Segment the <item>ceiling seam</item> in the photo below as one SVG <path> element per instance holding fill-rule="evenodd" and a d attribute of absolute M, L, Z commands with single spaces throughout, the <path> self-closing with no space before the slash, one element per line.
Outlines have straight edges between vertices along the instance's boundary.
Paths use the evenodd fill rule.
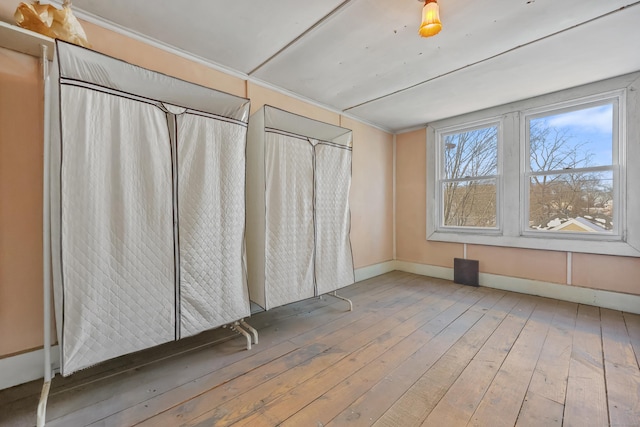
<path fill-rule="evenodd" d="M 585 21 L 563 29 L 539 38 L 514 47 L 499 53 L 444 73 L 395 91 L 377 97 L 343 109 L 344 112 L 354 109 L 409 90 L 430 82 L 480 64 L 512 52 L 521 48 L 555 36 L 582 26 L 630 8 L 636 6 L 640 5 L 640 0 L 634 2 Z"/>
<path fill-rule="evenodd" d="M 252 75 L 268 63 L 270 62 L 290 47 L 299 41 L 316 28 L 331 18 L 350 3 L 355 0 L 346 0 L 325 15 L 311 26 L 272 55 L 253 69 L 247 73 L 250 77 Z"/>

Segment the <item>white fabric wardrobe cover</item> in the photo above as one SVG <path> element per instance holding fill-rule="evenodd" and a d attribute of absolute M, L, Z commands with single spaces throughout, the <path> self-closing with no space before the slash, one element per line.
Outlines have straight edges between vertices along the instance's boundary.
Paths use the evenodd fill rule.
<path fill-rule="evenodd" d="M 153 72 L 58 40 L 52 71 L 52 136 L 51 140 L 52 252 L 54 275 L 54 301 L 63 376 L 96 363 L 225 324 L 249 315 L 249 303 L 243 261 L 245 144 L 250 101 Z"/>
<path fill-rule="evenodd" d="M 247 187 L 247 248 L 250 296 L 252 301 L 267 309 L 334 291 L 354 282 L 354 275 L 350 239 L 350 211 L 348 202 L 351 178 L 352 131 L 347 129 L 303 117 L 266 105 L 251 117 L 247 153 L 248 176 Z"/>
<path fill-rule="evenodd" d="M 354 272 L 351 248 L 348 238 L 350 233 L 350 221 L 349 194 L 351 178 L 351 150 L 340 144 L 331 144 L 327 142 L 318 141 L 315 147 L 315 193 L 316 261 L 316 278 L 317 294 L 321 295 L 354 283 Z"/>
<path fill-rule="evenodd" d="M 180 299 L 181 337 L 186 337 L 249 315 L 249 303 L 244 264 L 245 194 L 245 153 L 246 127 L 233 123 L 192 114 L 177 117 L 180 245 Z M 244 143 L 226 143 L 231 141 Z"/>
<path fill-rule="evenodd" d="M 268 290 L 268 296 L 265 303 L 268 307 L 275 307 L 314 296 L 314 255 L 313 168 L 313 147 L 304 139 L 269 131 L 265 136 L 265 186 L 267 197 L 265 209 L 266 232 L 265 241 L 265 265 L 266 271 L 265 286 Z"/>

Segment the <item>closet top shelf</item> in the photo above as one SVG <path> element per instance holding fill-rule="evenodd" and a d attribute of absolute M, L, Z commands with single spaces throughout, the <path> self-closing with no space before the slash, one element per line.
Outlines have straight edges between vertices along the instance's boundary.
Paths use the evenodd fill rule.
<path fill-rule="evenodd" d="M 47 51 L 48 59 L 52 61 L 54 48 L 54 40 L 50 38 L 26 29 L 0 21 L 0 47 L 20 52 L 37 57 L 41 57 L 41 45 L 46 45 L 48 49 Z"/>

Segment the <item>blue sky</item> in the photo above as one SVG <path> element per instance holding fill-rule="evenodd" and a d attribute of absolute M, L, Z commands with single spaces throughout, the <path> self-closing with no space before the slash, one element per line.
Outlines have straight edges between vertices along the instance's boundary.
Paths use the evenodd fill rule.
<path fill-rule="evenodd" d="M 594 154 L 591 166 L 597 166 L 611 164 L 612 158 L 612 138 L 613 116 L 613 106 L 610 104 L 594 107 L 564 113 L 531 120 L 533 121 L 543 120 L 550 126 L 554 127 L 559 130 L 566 130 L 568 134 L 574 136 L 567 142 L 573 145 L 580 143 L 587 142 L 583 149 L 591 151 Z"/>

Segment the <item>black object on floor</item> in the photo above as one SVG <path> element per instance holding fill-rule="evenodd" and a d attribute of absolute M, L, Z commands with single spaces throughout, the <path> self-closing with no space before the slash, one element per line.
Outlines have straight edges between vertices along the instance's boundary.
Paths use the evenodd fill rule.
<path fill-rule="evenodd" d="M 479 260 L 471 260 L 458 258 L 454 258 L 454 282 L 460 284 L 478 287 L 479 285 Z"/>

